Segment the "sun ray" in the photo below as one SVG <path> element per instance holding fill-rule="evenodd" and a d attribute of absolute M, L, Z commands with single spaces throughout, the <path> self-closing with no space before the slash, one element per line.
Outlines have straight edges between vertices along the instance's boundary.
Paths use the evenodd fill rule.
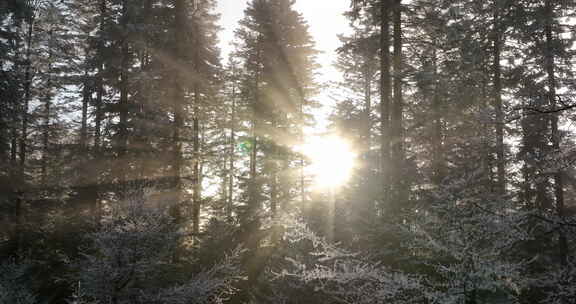
<path fill-rule="evenodd" d="M 300 152 L 304 154 L 309 160 L 309 164 L 305 169 L 307 173 L 313 177 L 315 187 L 322 189 L 333 189 L 343 185 L 349 178 L 355 165 L 356 159 L 356 155 L 349 143 L 341 137 L 335 135 L 311 137 L 307 143 L 300 148 Z"/>

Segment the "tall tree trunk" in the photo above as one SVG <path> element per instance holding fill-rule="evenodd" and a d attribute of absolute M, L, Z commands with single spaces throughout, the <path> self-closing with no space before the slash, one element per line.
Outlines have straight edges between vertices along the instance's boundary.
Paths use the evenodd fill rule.
<path fill-rule="evenodd" d="M 253 113 L 253 116 L 251 125 L 252 148 L 250 152 L 250 191 L 249 189 L 250 204 L 254 206 L 258 206 L 257 179 L 257 168 L 258 134 L 257 136 L 258 122 L 257 113 Z M 259 98 L 255 97 L 255 104 Z M 258 83 L 255 87 L 258 88 Z M 257 96 L 260 93 L 256 92 Z M 257 83 L 260 81 L 257 79 Z M 255 90 L 258 91 L 258 89 Z"/>
<path fill-rule="evenodd" d="M 493 122 L 485 120 L 486 121 L 481 122 L 477 128 L 476 137 L 480 139 L 478 148 L 480 155 L 479 160 L 481 169 L 483 174 L 481 184 L 486 187 L 487 190 L 494 191 L 497 185 L 493 169 L 495 165 L 493 138 L 493 131 L 492 133 Z M 476 112 L 481 113 L 490 107 L 495 102 L 491 99 L 493 96 L 493 88 L 487 78 L 483 78 L 479 83 L 479 98 L 473 97 L 473 104 L 476 105 Z M 487 69 L 483 69 L 483 72 L 487 75 L 491 72 Z"/>
<path fill-rule="evenodd" d="M 260 115 L 260 84 L 261 44 L 260 42 L 262 38 L 259 35 L 257 46 L 257 68 L 254 83 L 254 94 L 252 104 L 252 120 L 251 125 L 252 149 L 250 152 L 250 174 L 248 188 L 248 200 L 245 213 L 242 219 L 243 231 L 244 243 L 248 252 L 248 256 L 245 263 L 246 271 L 248 275 L 248 279 L 246 282 L 246 289 L 250 289 L 255 284 L 258 277 L 260 266 L 256 263 L 261 263 L 258 259 L 260 236 L 260 229 L 261 223 L 257 212 L 261 209 L 260 194 L 260 189 L 257 169 L 259 141 Z"/>
<path fill-rule="evenodd" d="M 77 169 L 77 173 L 79 180 L 79 186 L 83 189 L 79 196 L 85 200 L 90 207 L 91 218 L 89 220 L 98 225 L 100 220 L 99 213 L 99 208 L 97 187 L 98 175 L 95 176 L 91 174 L 88 175 L 82 172 L 85 165 L 94 161 L 90 154 L 90 150 L 88 142 L 88 112 L 92 95 L 89 72 L 88 58 L 85 58 L 85 65 L 86 65 L 84 73 L 82 97 L 82 110 L 79 149 L 83 156 L 80 164 Z"/>
<path fill-rule="evenodd" d="M 88 153 L 88 111 L 91 98 L 91 93 L 89 79 L 89 69 L 87 65 L 88 55 L 86 55 L 85 62 L 86 67 L 85 67 L 83 83 L 82 100 L 81 126 L 80 133 L 80 141 L 79 145 L 81 150 L 84 151 L 81 153 Z"/>
<path fill-rule="evenodd" d="M 27 154 L 27 144 L 28 130 L 29 114 L 28 114 L 31 97 L 32 83 L 32 64 L 31 60 L 32 45 L 32 41 L 35 23 L 34 11 L 28 19 L 28 28 L 26 38 L 25 72 L 24 87 L 24 101 L 21 113 L 22 116 L 21 121 L 22 122 L 21 129 L 20 148 L 19 152 L 20 166 L 22 177 L 24 176 Z"/>
<path fill-rule="evenodd" d="M 141 66 L 142 70 L 147 70 L 148 66 L 150 62 L 150 53 L 152 41 L 152 34 L 148 31 L 143 32 L 143 38 L 144 42 L 143 47 L 139 50 L 140 54 L 140 59 L 139 59 Z M 146 26 L 150 26 L 154 25 L 153 10 L 152 12 L 153 6 L 153 0 L 145 0 L 143 7 L 143 15 L 142 19 L 145 25 Z"/>
<path fill-rule="evenodd" d="M 277 142 L 278 144 L 277 137 L 274 143 L 272 143 L 268 157 L 269 166 L 271 175 L 269 179 L 270 191 L 270 207 L 273 219 L 275 219 L 277 215 L 278 199 L 278 161 L 279 157 L 278 153 L 278 149 Z M 272 117 L 271 120 L 271 130 L 278 130 L 278 123 L 276 118 Z M 274 113 L 271 114 L 274 116 Z"/>
<path fill-rule="evenodd" d="M 228 187 L 227 203 L 226 208 L 226 214 L 229 221 L 233 220 L 232 219 L 233 206 L 234 188 L 235 159 L 236 132 L 236 92 L 235 67 L 231 67 L 233 68 L 232 82 L 233 80 L 232 89 L 232 101 L 230 121 L 230 135 L 229 158 Z"/>
<path fill-rule="evenodd" d="M 200 25 L 198 20 L 194 20 L 194 37 L 195 45 L 193 62 L 195 75 L 194 87 L 193 88 L 194 92 L 193 117 L 193 190 L 193 212 L 192 216 L 193 222 L 193 232 L 196 236 L 200 231 L 199 227 L 200 223 L 201 197 L 202 185 L 201 176 L 201 155 L 200 151 L 201 147 L 200 121 L 201 109 L 201 84 L 199 79 L 201 75 L 200 48 L 202 44 L 200 33 Z M 183 57 L 185 52 L 183 45 L 179 51 L 179 55 Z M 181 16 L 181 25 L 185 25 L 184 16 Z M 180 41 L 184 41 L 182 36 Z"/>
<path fill-rule="evenodd" d="M 299 155 L 299 178 L 300 198 L 302 206 L 305 206 L 306 200 L 305 175 L 304 171 L 305 167 L 305 160 L 304 155 Z M 300 94 L 299 97 L 299 143 L 302 147 L 304 144 L 304 98 L 303 94 Z"/>
<path fill-rule="evenodd" d="M 18 139 L 19 135 L 18 132 L 18 128 L 16 124 L 16 120 L 15 118 L 11 127 L 11 139 L 10 156 L 11 168 L 11 172 L 14 173 L 16 166 L 17 168 L 18 145 Z M 16 174 L 12 177 L 16 178 L 18 174 Z"/>
<path fill-rule="evenodd" d="M 359 201 L 359 210 L 362 214 L 357 217 L 372 221 L 377 215 L 378 208 L 374 201 L 380 198 L 380 192 L 373 193 L 373 185 L 370 181 L 374 176 L 374 169 L 371 164 L 372 160 L 371 147 L 372 149 L 372 128 L 373 124 L 372 119 L 372 87 L 374 76 L 374 58 L 375 54 L 371 48 L 365 45 L 363 50 L 362 57 L 363 62 L 362 70 L 364 102 L 362 112 L 361 120 L 360 147 L 359 149 L 361 154 L 366 155 L 363 158 L 365 162 L 362 167 L 362 175 L 368 178 L 361 185 L 360 191 L 370 195 L 363 195 Z"/>
<path fill-rule="evenodd" d="M 364 98 L 363 121 L 363 131 L 362 133 L 364 149 L 363 153 L 368 153 L 370 149 L 371 145 L 371 130 L 372 124 L 371 120 L 372 96 L 372 63 L 373 65 L 372 59 L 368 53 L 367 55 L 363 73 L 364 81 Z"/>
<path fill-rule="evenodd" d="M 181 133 L 184 126 L 184 110 L 185 98 L 184 79 L 182 73 L 178 68 L 173 68 L 172 109 L 174 118 L 172 128 L 172 141 L 171 145 L 172 153 L 171 176 L 173 183 L 173 204 L 175 220 L 177 224 L 183 224 L 185 217 L 184 210 L 184 204 L 182 194 L 182 172 L 183 162 Z M 175 0 L 174 5 L 174 22 L 173 26 L 174 42 L 174 57 L 176 66 L 184 66 L 184 43 L 186 43 L 186 12 L 185 0 Z M 197 205 L 192 205 L 192 215 L 193 233 L 197 233 L 198 225 L 195 209 Z M 195 186 L 198 182 L 196 174 L 196 165 L 197 159 L 194 159 L 193 186 L 194 196 L 196 196 L 196 190 Z M 179 247 L 174 253 L 173 260 L 178 261 L 181 257 L 181 250 Z M 199 140 L 197 133 L 193 145 L 196 146 L 196 141 Z M 195 90 L 193 98 L 197 98 Z M 196 125 L 193 132 L 197 132 Z"/>
<path fill-rule="evenodd" d="M 174 119 L 173 126 L 172 151 L 173 155 L 171 168 L 172 170 L 171 176 L 174 181 L 174 202 L 177 210 L 176 217 L 177 222 L 183 222 L 182 182 L 181 175 L 183 161 L 181 133 L 183 128 L 184 120 L 183 116 L 185 99 L 184 85 L 184 81 L 180 71 L 176 69 L 173 71 L 174 75 L 173 86 L 173 98 L 172 103 Z M 174 52 L 176 61 L 179 66 L 183 64 L 183 56 L 184 50 L 183 45 L 186 40 L 186 30 L 185 9 L 186 9 L 184 0 L 176 0 L 174 10 L 175 18 L 173 32 L 174 30 L 175 46 Z M 194 221 L 193 223 L 193 229 L 196 229 Z"/>
<path fill-rule="evenodd" d="M 500 18 L 500 10 L 499 1 L 495 0 L 493 4 L 494 5 L 493 24 L 493 68 L 493 73 L 494 81 L 493 86 L 494 94 L 493 98 L 496 117 L 495 125 L 496 133 L 496 151 L 497 173 L 497 192 L 501 195 L 505 194 L 506 190 L 506 163 L 504 145 L 504 124 L 503 103 L 501 94 L 502 90 L 501 71 L 501 66 L 500 62 L 501 56 L 502 32 Z"/>
<path fill-rule="evenodd" d="M 52 86 L 52 80 L 51 76 L 52 70 L 52 61 L 53 53 L 52 46 L 53 34 L 53 30 L 50 28 L 48 40 L 49 39 L 48 45 L 49 53 L 48 60 L 47 83 L 45 100 L 43 133 L 42 146 L 41 173 L 41 185 L 47 185 L 48 165 L 49 150 L 50 128 L 50 118 L 51 114 L 52 92 L 51 94 Z"/>
<path fill-rule="evenodd" d="M 402 66 L 402 32 L 401 13 L 402 7 L 401 0 L 395 0 L 393 9 L 394 29 L 394 57 L 393 61 L 394 77 L 394 89 L 393 106 L 391 118 L 391 131 L 393 167 L 394 171 L 392 175 L 393 180 L 394 204 L 401 204 L 407 201 L 408 197 L 408 192 L 405 175 L 402 172 L 405 161 L 404 141 L 403 118 L 403 106 L 402 79 L 403 75 Z"/>
<path fill-rule="evenodd" d="M 437 63 L 438 59 L 437 55 L 436 44 L 434 44 L 432 63 L 433 64 L 434 82 L 434 91 L 432 99 L 433 125 L 432 147 L 433 165 L 433 176 L 432 178 L 435 185 L 439 186 L 445 177 L 444 148 L 444 133 L 443 116 L 442 99 L 440 89 L 440 83 L 438 72 L 438 65 Z"/>
<path fill-rule="evenodd" d="M 133 52 L 137 52 L 138 64 L 138 74 L 145 75 L 144 78 L 138 81 L 138 89 L 139 91 L 137 104 L 133 102 L 133 113 L 131 113 L 134 117 L 135 121 L 141 121 L 146 119 L 147 112 L 151 105 L 153 86 L 149 86 L 149 82 L 154 80 L 150 77 L 151 65 L 151 57 L 152 33 L 149 31 L 139 32 L 140 36 L 138 46 Z M 148 156 L 146 157 L 147 153 L 142 149 L 138 149 L 133 157 L 134 164 L 131 178 L 138 180 L 145 180 L 153 170 L 150 165 Z M 154 26 L 153 13 L 153 2 L 156 0 L 142 0 L 142 12 L 139 21 L 145 27 Z M 138 134 L 134 141 L 134 146 L 141 147 L 148 145 L 148 140 L 145 127 L 140 124 L 134 124 L 134 132 Z M 137 56 L 132 55 L 133 58 Z"/>
<path fill-rule="evenodd" d="M 201 161 L 200 148 L 200 122 L 199 124 L 200 116 L 200 90 L 199 85 L 196 81 L 194 88 L 194 107 L 193 130 L 193 150 L 194 154 L 193 169 L 193 212 L 192 216 L 193 220 L 193 232 L 196 236 L 199 232 L 200 215 L 201 203 L 201 170 L 200 165 Z M 195 73 L 199 73 L 198 68 Z"/>
<path fill-rule="evenodd" d="M 104 82 L 104 53 L 105 45 L 104 41 L 105 37 L 104 33 L 105 31 L 106 16 L 107 10 L 107 0 L 102 0 L 98 3 L 99 25 L 99 35 L 97 44 L 96 75 L 95 83 L 96 97 L 94 108 L 95 115 L 94 126 L 94 142 L 93 153 L 95 161 L 98 162 L 102 161 L 101 157 L 102 139 L 102 123 L 104 119 L 103 104 L 103 98 L 105 93 Z M 93 190 L 93 195 L 94 199 L 92 212 L 96 225 L 99 225 L 101 218 L 101 209 L 98 186 L 100 179 L 101 166 L 98 166 L 93 182 L 90 186 Z"/>
<path fill-rule="evenodd" d="M 252 121 L 251 126 L 252 148 L 250 156 L 250 173 L 249 198 L 251 206 L 250 208 L 255 210 L 259 208 L 259 198 L 257 186 L 257 168 L 258 134 L 259 124 L 258 126 L 259 116 L 258 110 L 260 107 L 260 67 L 257 67 L 256 76 L 255 74 L 254 93 L 252 107 Z M 260 65 L 261 47 L 260 43 L 261 37 L 258 37 L 257 56 L 257 64 Z"/>
<path fill-rule="evenodd" d="M 94 143 L 94 149 L 97 154 L 101 147 L 102 139 L 102 123 L 104 114 L 102 108 L 103 104 L 104 86 L 104 47 L 105 49 L 104 41 L 105 21 L 107 9 L 107 0 L 100 0 L 99 7 L 99 31 L 100 36 L 98 37 L 97 56 L 96 94 L 95 111 L 95 120 Z"/>
<path fill-rule="evenodd" d="M 278 167 L 276 163 L 277 161 L 276 159 L 277 155 L 276 151 L 272 153 L 272 161 L 273 163 L 271 167 L 272 174 L 270 180 L 270 205 L 272 216 L 274 219 L 277 217 L 278 197 Z"/>
<path fill-rule="evenodd" d="M 21 205 L 20 196 L 21 196 L 18 182 L 21 176 L 18 159 L 19 151 L 18 152 L 20 135 L 19 132 L 19 125 L 22 112 L 21 106 L 23 101 L 19 98 L 13 101 L 11 126 L 10 169 L 10 178 L 13 182 L 10 186 L 13 198 L 14 208 L 11 215 L 14 223 L 13 229 L 10 234 L 12 238 L 12 246 L 11 251 L 17 255 L 19 255 L 21 230 L 20 220 L 21 222 L 20 213 Z M 20 50 L 21 46 L 17 41 L 16 50 Z"/>
<path fill-rule="evenodd" d="M 120 181 L 120 192 L 123 199 L 127 194 L 128 171 L 130 164 L 128 157 L 128 122 L 129 108 L 128 104 L 129 100 L 129 92 L 128 73 L 130 61 L 130 54 L 128 36 L 129 11 L 128 4 L 128 0 L 122 0 L 122 8 L 121 25 L 123 33 L 122 34 L 121 59 L 120 82 L 119 120 L 118 149 L 119 172 L 118 180 Z"/>
<path fill-rule="evenodd" d="M 524 158 L 524 163 L 522 167 L 522 176 L 523 180 L 522 189 L 522 200 L 524 201 L 525 207 L 527 207 L 535 210 L 537 207 L 533 201 L 534 197 L 534 192 L 532 186 L 532 179 L 534 175 L 534 170 L 527 161 L 527 155 Z M 526 137 L 526 131 L 528 130 L 523 130 L 523 137 Z M 524 138 L 523 145 L 527 145 L 527 142 Z"/>
<path fill-rule="evenodd" d="M 21 131 L 19 155 L 20 164 L 19 165 L 19 178 L 18 178 L 21 188 L 15 204 L 16 232 L 17 254 L 19 258 L 22 258 L 24 247 L 24 228 L 23 224 L 24 204 L 23 197 L 25 193 L 27 181 L 26 174 L 26 170 L 28 130 L 29 116 L 28 112 L 32 94 L 32 57 L 32 41 L 35 24 L 35 12 L 32 11 L 28 20 L 28 25 L 26 37 L 25 73 L 24 86 L 24 95 L 23 106 L 21 109 Z"/>
<path fill-rule="evenodd" d="M 552 26 L 554 15 L 552 0 L 545 0 L 545 7 L 546 13 L 545 30 L 546 42 L 545 59 L 548 87 L 548 100 L 552 109 L 556 109 L 556 90 L 555 63 L 553 43 L 553 33 Z M 564 183 L 561 168 L 554 174 L 554 185 L 556 204 L 556 211 L 558 216 L 563 217 L 565 214 L 564 191 Z M 560 142 L 561 140 L 558 125 L 558 117 L 559 113 L 551 113 L 550 118 L 552 139 L 551 137 L 553 151 L 559 155 L 561 151 Z M 558 244 L 561 263 L 567 265 L 568 246 L 566 237 L 563 231 L 559 230 L 560 235 Z"/>
<path fill-rule="evenodd" d="M 391 163 L 390 158 L 390 134 L 391 84 L 390 44 L 390 0 L 381 0 L 380 5 L 381 20 L 380 27 L 380 115 L 380 170 L 382 181 L 382 198 L 385 203 L 389 203 L 390 193 L 390 167 Z"/>
<path fill-rule="evenodd" d="M 11 249 L 17 254 L 19 253 L 20 237 L 20 215 L 19 213 L 21 208 L 20 195 L 17 182 L 20 178 L 20 174 L 18 166 L 18 161 L 17 157 L 18 153 L 17 146 L 18 148 L 18 136 L 19 136 L 17 123 L 17 119 L 15 118 L 11 127 L 11 135 L 10 168 L 10 178 L 13 182 L 10 186 L 12 194 L 14 205 L 13 215 L 13 220 L 15 224 L 13 230 L 10 232 L 13 237 L 12 242 L 13 246 Z M 18 116 L 17 109 L 14 109 L 14 116 Z"/>

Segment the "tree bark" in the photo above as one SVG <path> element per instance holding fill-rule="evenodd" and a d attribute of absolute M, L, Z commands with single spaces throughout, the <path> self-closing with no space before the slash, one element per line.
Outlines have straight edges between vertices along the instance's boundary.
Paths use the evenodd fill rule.
<path fill-rule="evenodd" d="M 51 92 L 52 88 L 52 79 L 51 75 L 52 71 L 52 62 L 53 54 L 52 45 L 53 35 L 53 31 L 51 28 L 48 35 L 49 42 L 48 43 L 49 54 L 48 59 L 47 84 L 44 109 L 44 120 L 43 131 L 42 148 L 41 171 L 41 185 L 47 185 L 48 166 L 50 131 L 51 106 L 52 100 Z"/>
<path fill-rule="evenodd" d="M 201 160 L 200 149 L 200 122 L 199 124 L 200 116 L 200 91 L 199 84 L 196 82 L 194 89 L 194 107 L 193 130 L 193 149 L 194 153 L 193 158 L 193 214 L 192 213 L 193 221 L 193 233 L 198 235 L 199 231 L 201 201 L 201 174 L 200 164 Z M 195 73 L 199 73 L 198 68 Z"/>
<path fill-rule="evenodd" d="M 24 100 L 23 107 L 21 111 L 22 118 L 21 119 L 21 133 L 19 154 L 21 174 L 24 177 L 27 154 L 27 144 L 29 115 L 28 114 L 31 97 L 32 83 L 32 64 L 31 59 L 32 45 L 32 41 L 35 23 L 34 13 L 32 12 L 28 20 L 28 28 L 26 38 L 25 78 L 24 81 Z"/>
<path fill-rule="evenodd" d="M 21 124 L 19 158 L 19 176 L 20 190 L 18 191 L 15 206 L 16 230 L 15 238 L 17 246 L 16 250 L 19 259 L 23 258 L 24 244 L 24 199 L 23 197 L 25 193 L 27 181 L 26 174 L 27 148 L 29 116 L 28 112 L 32 93 L 32 57 L 32 41 L 35 24 L 35 12 L 32 11 L 28 20 L 28 27 L 26 37 L 25 71 L 24 88 L 24 95 L 23 106 L 21 109 Z"/>
<path fill-rule="evenodd" d="M 403 119 L 403 102 L 402 81 L 403 75 L 402 66 L 403 62 L 402 55 L 402 28 L 401 13 L 402 7 L 401 0 L 395 0 L 393 9 L 394 29 L 394 57 L 393 61 L 394 77 L 394 86 L 393 105 L 391 119 L 391 132 L 393 168 L 392 179 L 394 198 L 394 204 L 401 204 L 407 201 L 408 197 L 408 192 L 405 175 L 402 172 L 405 161 Z"/>
<path fill-rule="evenodd" d="M 193 203 L 192 210 L 193 232 L 196 236 L 199 232 L 201 203 L 201 193 L 202 189 L 201 184 L 201 150 L 200 128 L 201 94 L 201 84 L 199 80 L 201 72 L 200 51 L 199 49 L 202 44 L 200 33 L 199 23 L 194 19 L 193 34 L 196 47 L 194 50 L 194 56 L 193 61 L 195 76 L 193 91 L 194 96 L 193 111 L 193 167 Z M 185 56 L 185 50 L 183 45 L 180 45 L 178 52 L 181 59 Z M 185 25 L 184 14 L 178 17 L 181 26 Z M 184 41 L 185 37 L 180 37 L 179 41 Z M 181 101 L 183 106 L 184 100 Z M 184 81 L 182 77 L 180 81 Z"/>
<path fill-rule="evenodd" d="M 304 155 L 300 155 L 299 160 L 299 176 L 300 196 L 302 206 L 305 206 L 306 200 L 305 175 L 304 170 L 305 166 L 305 162 Z M 299 143 L 302 147 L 304 144 L 304 98 L 303 94 L 299 94 L 299 114 L 298 112 L 299 118 Z"/>
<path fill-rule="evenodd" d="M 234 186 L 235 158 L 236 132 L 236 73 L 234 65 L 232 68 L 232 99 L 230 123 L 230 135 L 229 158 L 228 188 L 226 212 L 227 217 L 230 222 L 232 219 L 233 208 Z"/>
<path fill-rule="evenodd" d="M 363 121 L 364 119 L 363 132 L 362 136 L 364 139 L 364 153 L 368 153 L 370 151 L 371 143 L 371 130 L 372 124 L 371 120 L 372 96 L 372 66 L 373 62 L 369 52 L 368 52 L 365 58 L 363 75 L 364 77 L 364 98 Z"/>
<path fill-rule="evenodd" d="M 545 30 L 546 42 L 545 59 L 548 87 L 548 102 L 553 110 L 556 106 L 556 90 L 555 63 L 553 43 L 553 34 L 552 25 L 554 14 L 552 0 L 545 0 L 545 7 L 546 13 Z M 554 188 L 556 203 L 556 212 L 559 217 L 563 217 L 565 212 L 564 193 L 564 183 L 562 169 L 560 168 L 554 174 Z M 551 139 L 554 152 L 560 155 L 561 149 L 560 142 L 561 140 L 558 125 L 559 113 L 550 113 Z M 559 230 L 560 235 L 558 247 L 561 263 L 567 265 L 568 246 L 566 237 L 563 231 Z"/>
<path fill-rule="evenodd" d="M 501 94 L 502 90 L 501 71 L 501 66 L 500 62 L 501 56 L 502 32 L 500 18 L 500 9 L 498 0 L 494 0 L 493 28 L 493 68 L 493 96 L 496 120 L 495 122 L 496 140 L 496 151 L 497 173 L 497 194 L 504 195 L 506 191 L 506 165 L 504 141 L 504 122 L 503 103 Z"/>
<path fill-rule="evenodd" d="M 432 101 L 433 125 L 432 147 L 433 165 L 433 181 L 436 186 L 440 185 L 445 177 L 444 148 L 444 133 L 442 101 L 442 98 L 440 90 L 440 83 L 438 72 L 438 63 L 437 65 L 438 57 L 435 43 L 432 55 L 432 59 L 434 79 L 434 89 Z"/>
<path fill-rule="evenodd" d="M 79 145 L 84 154 L 88 151 L 88 110 L 91 98 L 90 94 L 91 94 L 89 79 L 89 69 L 86 65 L 85 69 L 83 82 L 82 101 L 81 128 L 80 131 L 80 141 Z M 87 66 L 87 59 L 86 57 L 85 62 Z"/>
<path fill-rule="evenodd" d="M 104 57 L 104 41 L 105 19 L 107 8 L 106 0 L 101 0 L 99 10 L 99 25 L 100 37 L 98 37 L 97 56 L 96 94 L 95 111 L 95 120 L 94 143 L 94 149 L 97 155 L 101 147 L 102 137 L 102 129 L 103 113 L 102 109 L 104 90 Z"/>
<path fill-rule="evenodd" d="M 182 145 L 181 134 L 184 123 L 183 115 L 185 99 L 184 82 L 180 71 L 176 69 L 173 72 L 173 94 L 172 107 L 174 118 L 172 128 L 172 153 L 171 176 L 174 182 L 174 202 L 176 210 L 176 220 L 179 224 L 183 221 L 182 182 L 181 175 L 183 159 L 182 152 Z M 185 42 L 186 36 L 185 8 L 184 0 L 176 0 L 174 10 L 175 18 L 173 27 L 175 43 L 174 52 L 176 61 L 179 66 L 184 64 L 182 56 L 184 52 L 183 45 Z M 195 224 L 193 216 L 193 225 Z M 196 229 L 195 225 L 192 229 Z"/>
<path fill-rule="evenodd" d="M 121 23 L 122 31 L 121 61 L 120 80 L 119 123 L 119 135 L 118 152 L 119 170 L 120 170 L 118 178 L 120 182 L 121 188 L 120 186 L 121 197 L 125 197 L 127 194 L 127 186 L 129 165 L 128 152 L 128 122 L 129 108 L 128 104 L 129 100 L 129 92 L 128 73 L 130 61 L 130 54 L 128 36 L 128 29 L 129 15 L 128 0 L 122 0 L 122 10 Z"/>
<path fill-rule="evenodd" d="M 269 164 L 268 165 L 270 169 L 270 177 L 269 181 L 270 189 L 270 207 L 273 220 L 277 217 L 278 197 L 278 155 L 278 145 L 277 147 L 278 138 L 275 138 L 270 149 L 269 155 L 267 156 Z M 273 130 L 278 130 L 278 122 L 273 113 L 272 114 L 270 128 Z"/>
<path fill-rule="evenodd" d="M 259 208 L 259 196 L 257 192 L 257 168 L 258 134 L 258 127 L 259 115 L 258 110 L 260 106 L 260 67 L 258 66 L 256 71 L 254 87 L 254 93 L 252 107 L 252 121 L 251 126 L 252 148 L 250 156 L 250 173 L 249 198 L 251 207 L 249 208 L 256 210 Z M 260 65 L 261 55 L 261 44 L 260 42 L 262 38 L 259 35 L 257 45 L 257 64 Z"/>
<path fill-rule="evenodd" d="M 390 41 L 390 35 L 389 31 L 390 25 L 390 0 L 381 0 L 380 7 L 381 18 L 380 29 L 380 116 L 380 170 L 382 181 L 382 200 L 388 204 L 390 192 L 390 152 L 390 122 L 391 88 Z"/>

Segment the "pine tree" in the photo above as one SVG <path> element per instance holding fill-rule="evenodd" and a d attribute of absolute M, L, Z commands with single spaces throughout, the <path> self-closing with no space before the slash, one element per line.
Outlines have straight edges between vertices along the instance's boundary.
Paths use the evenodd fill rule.
<path fill-rule="evenodd" d="M 296 163 L 295 155 L 289 150 L 299 142 L 301 130 L 306 122 L 306 112 L 312 104 L 311 95 L 315 89 L 313 72 L 315 67 L 313 43 L 301 15 L 292 9 L 293 2 L 281 0 L 271 1 L 257 0 L 250 2 L 236 35 L 240 43 L 235 56 L 243 65 L 245 73 L 241 90 L 245 105 L 249 110 L 250 129 L 247 134 L 250 152 L 247 197 L 240 219 L 243 240 L 249 252 L 248 264 L 249 284 L 256 283 L 265 263 L 260 255 L 264 252 L 259 249 L 261 241 L 267 236 L 262 230 L 264 203 L 268 203 L 271 212 L 270 216 L 275 217 L 286 209 L 290 200 L 291 186 L 299 184 L 296 174 L 290 175 Z"/>

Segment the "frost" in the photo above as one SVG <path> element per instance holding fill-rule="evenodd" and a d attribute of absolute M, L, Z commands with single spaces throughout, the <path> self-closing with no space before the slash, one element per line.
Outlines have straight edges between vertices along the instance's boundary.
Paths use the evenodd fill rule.
<path fill-rule="evenodd" d="M 113 206 L 109 216 L 104 220 L 99 230 L 89 235 L 88 239 L 90 244 L 83 252 L 83 258 L 73 265 L 74 272 L 69 280 L 80 287 L 75 294 L 74 303 L 149 303 L 168 304 L 191 303 L 220 303 L 235 291 L 232 284 L 242 278 L 239 268 L 239 257 L 242 251 L 238 249 L 234 251 L 216 266 L 199 273 L 192 273 L 187 277 L 179 277 L 185 264 L 175 262 L 173 255 L 178 245 L 180 234 L 173 220 L 168 214 L 168 209 L 150 205 L 144 196 L 131 199 Z M 158 287 L 158 282 L 165 284 Z"/>

